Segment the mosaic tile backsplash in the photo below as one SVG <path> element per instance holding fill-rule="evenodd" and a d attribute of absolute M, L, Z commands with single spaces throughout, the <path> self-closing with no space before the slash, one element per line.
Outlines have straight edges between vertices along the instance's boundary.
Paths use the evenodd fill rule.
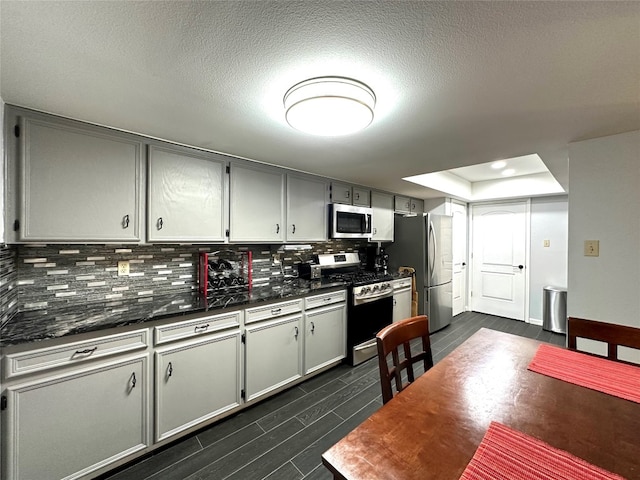
<path fill-rule="evenodd" d="M 248 250 L 252 251 L 253 281 L 255 286 L 277 281 L 285 276 L 294 274 L 297 263 L 309 260 L 313 254 L 356 251 L 368 245 L 366 241 L 335 240 L 311 245 L 311 250 L 281 251 L 279 245 L 212 245 L 208 246 L 182 245 L 24 245 L 9 246 L 0 249 L 2 292 L 1 313 L 9 318 L 16 311 L 24 311 L 109 300 L 143 299 L 152 296 L 189 292 L 198 289 L 198 265 L 200 252 L 209 252 L 211 257 L 239 261 Z M 118 276 L 118 261 L 128 260 L 130 264 L 130 276 Z M 279 263 L 274 262 L 274 255 L 280 259 Z"/>
<path fill-rule="evenodd" d="M 16 287 L 17 282 L 16 259 L 15 250 L 0 244 L 0 325 L 6 323 L 18 310 L 18 291 Z"/>

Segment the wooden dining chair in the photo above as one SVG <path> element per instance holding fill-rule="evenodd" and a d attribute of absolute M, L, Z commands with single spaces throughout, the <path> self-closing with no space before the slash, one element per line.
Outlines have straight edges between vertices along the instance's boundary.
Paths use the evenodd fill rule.
<path fill-rule="evenodd" d="M 608 349 L 607 357 L 612 360 L 621 361 L 618 357 L 618 346 L 623 346 L 638 349 L 640 349 L 640 329 L 628 326 L 614 324 L 585 319 L 573 317 L 569 317 L 567 334 L 568 340 L 568 348 L 572 350 L 577 350 L 577 339 L 578 337 L 607 343 Z"/>
<path fill-rule="evenodd" d="M 390 401 L 394 396 L 392 382 L 395 381 L 396 392 L 400 392 L 415 380 L 413 364 L 423 362 L 425 372 L 433 366 L 433 361 L 429 333 L 429 325 L 427 316 L 422 315 L 405 319 L 394 323 L 382 329 L 376 336 L 381 385 L 382 389 L 383 403 Z M 412 353 L 410 341 L 420 339 L 414 343 L 414 347 L 419 344 L 418 352 Z M 405 369 L 407 372 L 408 382 L 403 383 L 402 374 Z M 389 365 L 388 358 L 390 352 L 392 357 L 392 365 Z M 403 356 L 399 355 L 402 346 Z"/>

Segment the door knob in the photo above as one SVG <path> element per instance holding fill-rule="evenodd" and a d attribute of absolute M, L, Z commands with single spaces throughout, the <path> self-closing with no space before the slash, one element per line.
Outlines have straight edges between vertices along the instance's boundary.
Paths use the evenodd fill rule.
<path fill-rule="evenodd" d="M 518 265 L 518 267 L 521 271 L 524 267 L 523 265 Z"/>

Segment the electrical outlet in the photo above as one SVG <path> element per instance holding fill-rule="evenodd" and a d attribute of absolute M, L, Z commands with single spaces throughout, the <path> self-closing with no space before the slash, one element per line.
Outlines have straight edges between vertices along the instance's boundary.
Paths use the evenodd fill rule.
<path fill-rule="evenodd" d="M 118 276 L 128 276 L 130 272 L 130 265 L 129 261 L 118 261 Z"/>
<path fill-rule="evenodd" d="M 281 263 L 281 259 L 280 254 L 276 254 L 278 253 L 274 254 L 273 255 L 273 264 L 277 264 L 276 265 Z"/>
<path fill-rule="evenodd" d="M 598 257 L 599 255 L 599 240 L 586 240 L 584 243 L 584 256 L 591 256 Z"/>
<path fill-rule="evenodd" d="M 544 240 L 543 246 L 546 247 L 550 247 L 550 240 Z"/>

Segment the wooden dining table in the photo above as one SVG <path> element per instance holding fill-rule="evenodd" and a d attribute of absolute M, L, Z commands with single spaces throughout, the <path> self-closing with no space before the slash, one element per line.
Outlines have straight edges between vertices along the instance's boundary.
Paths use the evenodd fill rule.
<path fill-rule="evenodd" d="M 495 421 L 536 438 L 629 480 L 640 480 L 640 404 L 526 370 L 541 342 L 483 328 L 477 332 L 322 455 L 322 461 L 337 480 L 396 480 L 459 479 L 483 438 L 491 422 Z"/>

